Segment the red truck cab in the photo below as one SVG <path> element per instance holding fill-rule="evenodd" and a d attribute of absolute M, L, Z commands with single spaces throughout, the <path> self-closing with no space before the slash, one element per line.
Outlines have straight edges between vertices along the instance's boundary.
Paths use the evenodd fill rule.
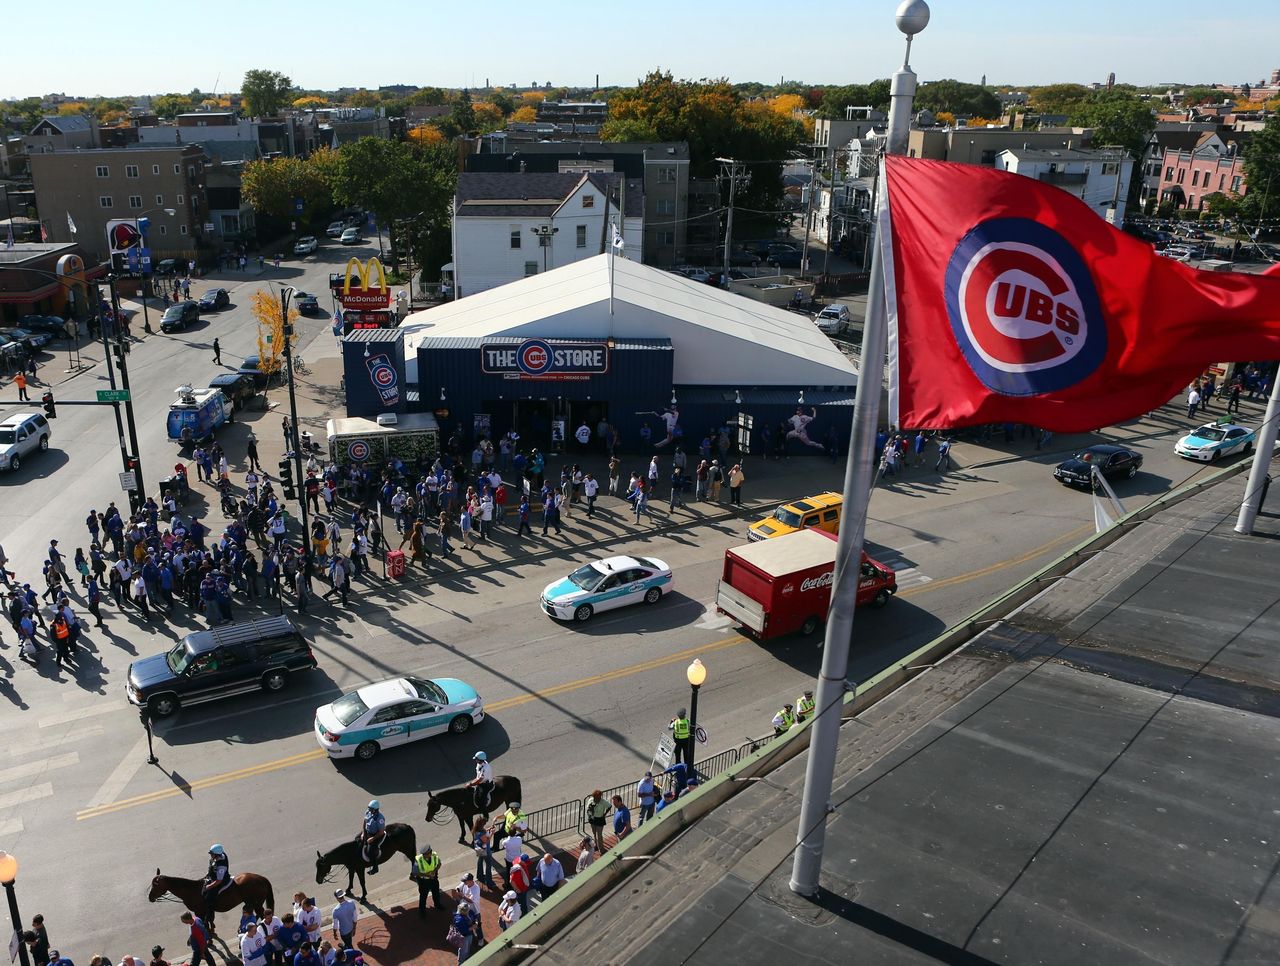
<path fill-rule="evenodd" d="M 824 623 L 829 608 L 837 544 L 835 535 L 818 529 L 805 529 L 781 537 L 730 548 L 725 552 L 722 576 L 717 589 L 717 610 L 737 621 L 747 631 L 762 641 L 794 632 L 810 635 Z M 883 606 L 897 590 L 895 571 L 862 552 L 857 599 L 857 605 Z"/>

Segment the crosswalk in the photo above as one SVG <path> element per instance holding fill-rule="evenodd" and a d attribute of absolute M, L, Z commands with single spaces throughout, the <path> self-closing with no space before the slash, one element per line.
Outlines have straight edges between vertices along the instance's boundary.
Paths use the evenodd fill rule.
<path fill-rule="evenodd" d="M 52 721 L 46 723 L 27 720 L 24 727 L 11 732 L 5 745 L 0 751 L 0 847 L 11 847 L 17 837 L 26 830 L 33 818 L 48 811 L 50 802 L 61 785 L 82 780 L 82 770 L 88 762 L 72 745 L 83 740 L 102 736 L 104 729 L 101 724 L 78 724 L 81 715 L 64 713 L 62 730 L 55 730 Z"/>
<path fill-rule="evenodd" d="M 925 574 L 915 566 L 913 562 L 899 552 L 891 550 L 886 551 L 880 550 L 874 554 L 876 560 L 894 570 L 899 591 L 905 590 L 920 586 L 931 582 L 932 578 Z"/>

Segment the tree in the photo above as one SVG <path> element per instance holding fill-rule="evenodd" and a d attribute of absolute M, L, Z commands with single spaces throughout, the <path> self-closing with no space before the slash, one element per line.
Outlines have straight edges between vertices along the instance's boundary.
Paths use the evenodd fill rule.
<path fill-rule="evenodd" d="M 807 106 L 804 97 L 798 94 L 787 93 L 775 96 L 768 101 L 769 108 L 786 117 L 792 117 Z"/>
<path fill-rule="evenodd" d="M 361 88 L 349 96 L 345 101 L 348 106 L 360 108 L 370 108 L 378 105 L 380 101 L 379 96 L 375 93 Z"/>
<path fill-rule="evenodd" d="M 1184 90 L 1181 97 L 1181 103 L 1185 106 L 1195 106 L 1203 104 L 1213 104 L 1222 103 L 1228 96 L 1223 92 L 1207 86 L 1193 86 Z"/>
<path fill-rule="evenodd" d="M 57 112 L 58 116 L 71 116 L 91 113 L 89 106 L 82 102 L 67 102 L 59 105 Z"/>
<path fill-rule="evenodd" d="M 469 93 L 465 89 L 459 93 L 452 106 L 451 119 L 461 135 L 468 135 L 475 130 L 477 125 L 477 119 Z"/>
<path fill-rule="evenodd" d="M 537 114 L 536 110 L 533 106 L 525 105 L 516 109 L 510 116 L 510 120 L 516 122 L 534 122 L 537 118 Z M 638 140 L 636 139 L 623 137 L 616 140 Z"/>
<path fill-rule="evenodd" d="M 296 200 L 301 199 L 303 203 L 303 217 L 307 218 L 318 213 L 327 213 L 332 206 L 332 191 L 322 167 L 307 160 L 293 156 L 248 161 L 242 171 L 241 193 L 255 211 L 287 227 L 289 222 L 296 219 Z"/>
<path fill-rule="evenodd" d="M 504 117 L 511 115 L 515 109 L 515 103 L 511 96 L 504 91 L 498 90 L 493 93 L 490 97 L 489 102 L 497 108 Z"/>
<path fill-rule="evenodd" d="M 485 133 L 501 129 L 505 123 L 505 117 L 497 106 L 488 102 L 482 102 L 474 105 L 473 114 L 476 128 L 481 132 Z"/>
<path fill-rule="evenodd" d="M 821 118 L 839 120 L 845 118 L 845 108 L 849 106 L 869 106 L 877 110 L 886 111 L 888 107 L 890 82 L 885 79 L 873 81 L 869 84 L 855 84 L 826 88 L 822 93 L 818 108 L 818 113 Z"/>
<path fill-rule="evenodd" d="M 1244 149 L 1243 157 L 1247 188 L 1247 192 L 1242 200 L 1242 206 L 1248 218 L 1258 221 L 1280 216 L 1280 118 L 1271 116 L 1262 131 L 1255 133 Z"/>
<path fill-rule="evenodd" d="M 1042 114 L 1069 114 L 1076 105 L 1085 100 L 1092 94 L 1091 89 L 1083 85 L 1074 83 L 1060 83 L 1042 86 L 1031 90 L 1028 99 L 1030 107 Z"/>
<path fill-rule="evenodd" d="M 328 106 L 328 99 L 314 95 L 306 95 L 295 99 L 292 103 L 292 106 L 299 109 L 323 108 Z"/>
<path fill-rule="evenodd" d="M 989 117 L 999 117 L 1002 113 L 1002 107 L 998 97 L 980 85 L 965 83 L 950 78 L 923 84 L 915 99 L 915 108 L 933 111 L 945 111 L 958 115 Z"/>
<path fill-rule="evenodd" d="M 285 342 L 283 314 L 280 301 L 271 293 L 260 289 L 255 291 L 251 299 L 251 311 L 257 326 L 257 338 L 259 369 L 269 378 L 281 370 Z M 300 316 L 297 309 L 290 305 L 288 319 L 293 328 L 290 344 L 291 348 L 296 348 L 298 339 L 297 320 Z"/>
<path fill-rule="evenodd" d="M 425 146 L 447 142 L 445 136 L 435 127 L 429 124 L 424 124 L 411 128 L 406 135 L 416 144 Z"/>
<path fill-rule="evenodd" d="M 433 154 L 418 153 L 410 143 L 367 137 L 341 147 L 337 166 L 333 192 L 338 203 L 372 211 L 382 223 L 414 217 L 425 211 L 434 216 L 447 212 L 452 198 L 452 181 Z M 456 155 L 452 161 L 452 172 L 456 173 Z"/>
<path fill-rule="evenodd" d="M 283 106 L 290 102 L 293 85 L 289 77 L 280 72 L 261 69 L 254 69 L 246 72 L 240 91 L 241 98 L 250 115 L 260 117 L 277 115 Z"/>
<path fill-rule="evenodd" d="M 1071 125 L 1093 128 L 1093 147 L 1122 146 L 1136 159 L 1141 158 L 1148 139 L 1155 128 L 1155 117 L 1148 102 L 1135 94 L 1114 88 L 1095 91 L 1071 111 L 1069 116 Z M 1134 178 L 1134 185 L 1140 185 L 1140 179 Z"/>

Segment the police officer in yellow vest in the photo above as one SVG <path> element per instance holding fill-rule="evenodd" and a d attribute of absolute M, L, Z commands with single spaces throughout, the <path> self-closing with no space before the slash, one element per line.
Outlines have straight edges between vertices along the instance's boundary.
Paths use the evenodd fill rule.
<path fill-rule="evenodd" d="M 687 716 L 685 708 L 680 708 L 668 726 L 674 737 L 675 749 L 673 763 L 682 761 L 686 764 L 691 764 L 693 759 L 693 738 L 690 721 Z"/>
<path fill-rule="evenodd" d="M 415 857 L 412 878 L 417 882 L 419 895 L 418 914 L 420 918 L 426 919 L 426 899 L 429 892 L 437 909 L 443 908 L 443 898 L 439 884 L 440 857 L 433 851 L 430 845 L 425 845 L 419 855 Z"/>
<path fill-rule="evenodd" d="M 796 717 L 793 711 L 793 705 L 789 702 L 784 704 L 783 708 L 773 717 L 772 721 L 775 735 L 781 735 L 787 731 L 796 724 Z"/>
<path fill-rule="evenodd" d="M 503 817 L 503 831 L 507 837 L 515 833 L 517 822 L 527 822 L 527 816 L 521 808 L 521 804 L 518 800 L 510 803 Z"/>
<path fill-rule="evenodd" d="M 795 707 L 797 719 L 798 723 L 803 723 L 811 717 L 814 711 L 815 707 L 811 689 L 805 689 L 802 695 L 797 701 Z"/>

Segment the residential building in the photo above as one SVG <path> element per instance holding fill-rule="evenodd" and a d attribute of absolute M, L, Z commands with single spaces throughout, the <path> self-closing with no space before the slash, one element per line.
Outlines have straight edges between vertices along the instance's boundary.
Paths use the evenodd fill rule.
<path fill-rule="evenodd" d="M 1078 197 L 1100 216 L 1118 226 L 1123 224 L 1128 190 L 1134 161 L 1121 149 L 1103 150 L 1013 148 L 1003 150 L 997 155 L 995 167 L 1058 187 Z"/>
<path fill-rule="evenodd" d="M 1035 131 L 1013 130 L 1007 128 L 963 128 L 913 129 L 909 132 L 908 156 L 993 167 L 1000 152 L 1009 149 L 1071 150 L 1091 147 L 1092 129 L 1072 128 L 1042 129 Z"/>
<path fill-rule="evenodd" d="M 844 152 L 850 141 L 863 139 L 875 131 L 884 129 L 888 120 L 885 114 L 868 106 L 845 106 L 845 119 L 815 118 L 813 147 L 819 151 L 815 156 L 826 159 L 823 168 L 829 167 L 832 150 Z"/>
<path fill-rule="evenodd" d="M 545 100 L 538 103 L 536 110 L 537 121 L 548 122 L 572 129 L 583 126 L 597 130 L 607 120 L 608 112 L 607 102 L 601 101 L 579 102 Z"/>
<path fill-rule="evenodd" d="M 1165 151 L 1170 150 L 1192 150 L 1205 132 L 1217 130 L 1218 126 L 1215 122 L 1158 122 L 1155 129 L 1147 140 L 1142 157 L 1142 183 L 1140 201 L 1145 207 L 1148 201 L 1157 197 L 1163 177 Z"/>
<path fill-rule="evenodd" d="M 26 151 L 28 155 L 38 153 L 78 148 L 100 148 L 97 118 L 90 115 L 77 114 L 64 116 L 59 115 L 43 117 L 32 129 L 25 138 Z"/>
<path fill-rule="evenodd" d="M 644 236 L 641 259 L 644 263 L 664 267 L 687 263 L 714 262 L 721 239 L 718 220 L 713 214 L 722 204 L 715 179 L 691 178 L 689 146 L 682 142 L 518 141 L 508 130 L 479 138 L 477 152 L 464 157 L 465 172 L 616 172 L 643 182 L 644 208 Z"/>
<path fill-rule="evenodd" d="M 208 223 L 212 225 L 212 233 L 223 245 L 252 240 L 256 233 L 256 217 L 253 209 L 244 198 L 241 190 L 244 161 L 240 160 L 212 158 L 206 170 L 208 213 Z M 229 142 L 217 142 L 213 150 L 218 146 L 224 146 Z"/>
<path fill-rule="evenodd" d="M 197 145 L 139 145 L 125 148 L 60 151 L 31 154 L 30 161 L 38 208 L 51 242 L 78 242 L 89 261 L 102 261 L 108 258 L 107 230 L 109 223 L 148 217 L 150 224 L 149 242 L 154 262 L 166 258 L 199 258 L 210 241 L 206 238 L 207 210 L 204 149 Z M 72 218 L 77 230 L 73 238 L 67 218 Z"/>
<path fill-rule="evenodd" d="M 1158 202 L 1182 209 L 1203 210 L 1207 197 L 1220 193 L 1232 198 L 1243 197 L 1247 192 L 1247 182 L 1241 150 L 1241 132 L 1206 132 L 1201 135 L 1194 148 L 1187 150 L 1170 148 L 1165 151 Z"/>
<path fill-rule="evenodd" d="M 617 224 L 625 243 L 624 256 L 639 261 L 643 245 L 645 203 L 643 182 L 617 173 L 585 172 L 547 173 L 463 173 L 459 175 L 453 215 L 453 272 L 459 295 L 470 295 L 613 250 L 611 225 Z"/>
<path fill-rule="evenodd" d="M 0 178 L 16 177 L 27 170 L 26 150 L 23 138 L 18 136 L 5 136 L 0 133 Z"/>

